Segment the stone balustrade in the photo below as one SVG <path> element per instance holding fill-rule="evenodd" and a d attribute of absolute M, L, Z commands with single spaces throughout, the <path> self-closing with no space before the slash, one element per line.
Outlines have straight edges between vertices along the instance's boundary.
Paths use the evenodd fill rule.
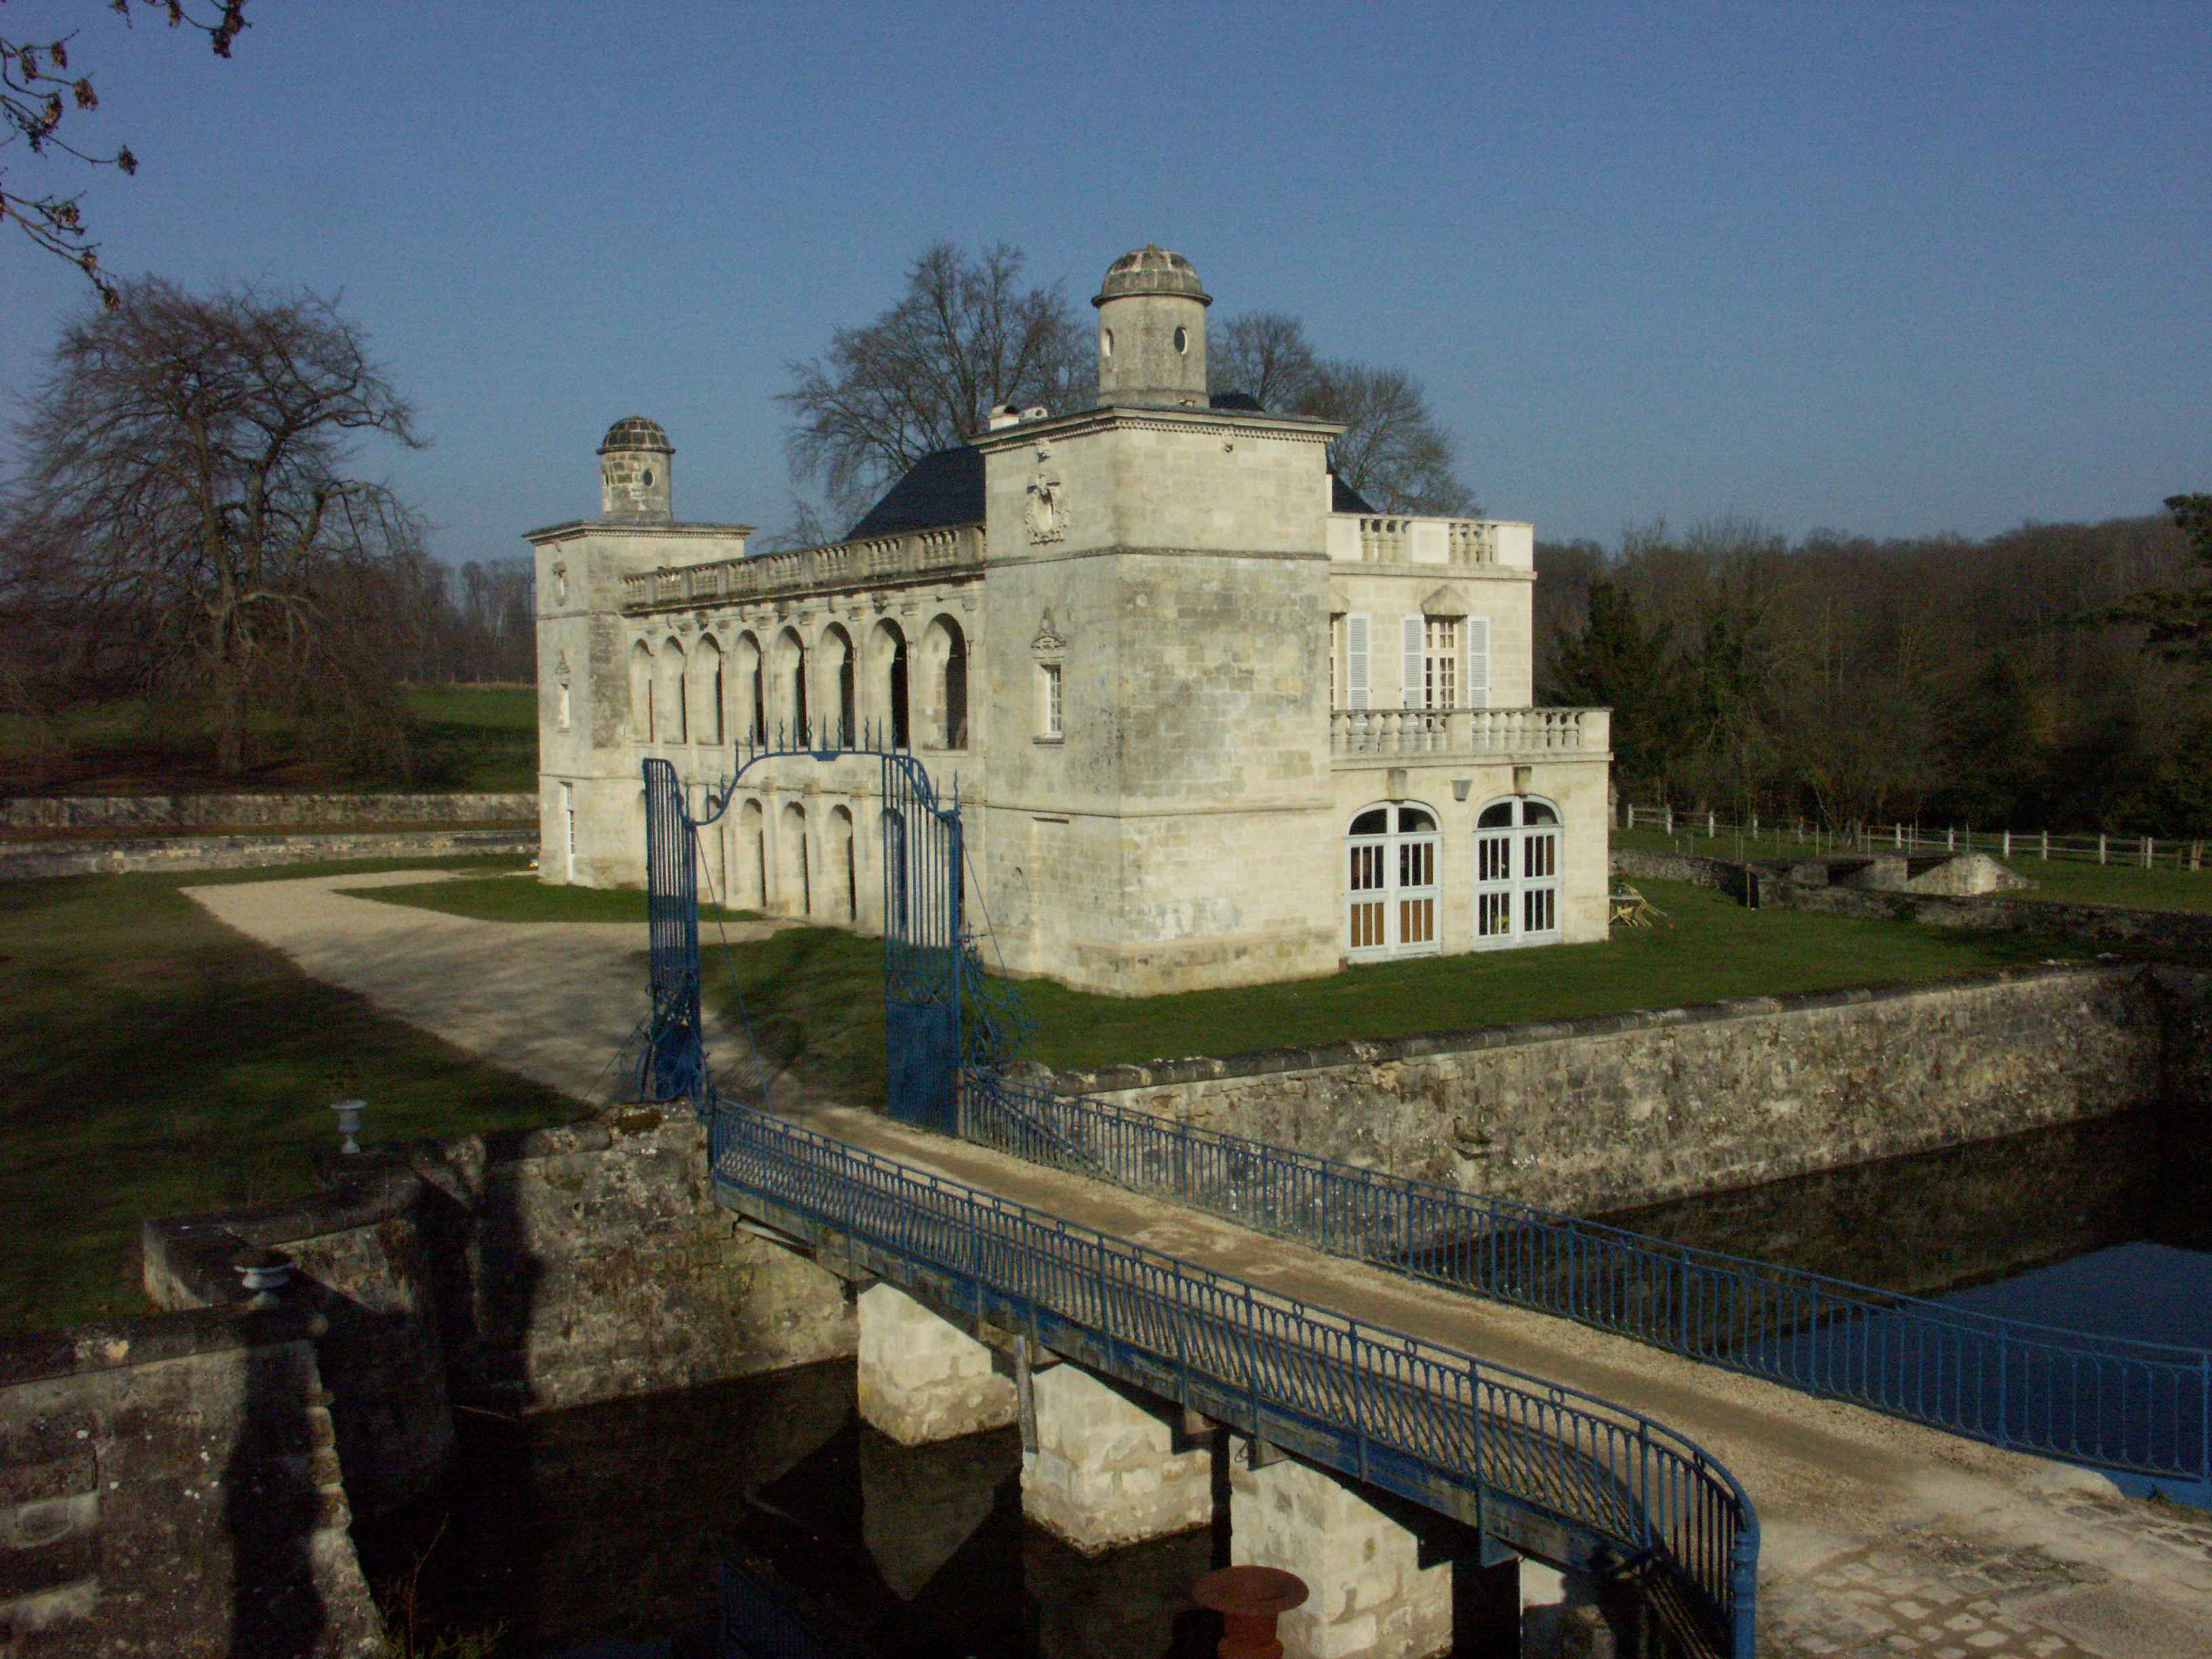
<path fill-rule="evenodd" d="M 866 540 L 762 554 L 640 573 L 623 577 L 623 611 L 631 613 L 928 577 L 947 571 L 980 569 L 985 553 L 985 535 L 980 524 L 928 529 Z"/>
<path fill-rule="evenodd" d="M 1328 551 L 1334 561 L 1386 564 L 1429 564 L 1457 567 L 1534 568 L 1531 526 L 1516 522 L 1477 519 L 1364 514 L 1331 515 Z"/>
<path fill-rule="evenodd" d="M 1331 711 L 1331 757 L 1340 759 L 1381 758 L 1426 756 L 1517 755 L 1582 751 L 1602 755 L 1609 746 L 1609 710 L 1601 708 L 1523 708 L 1441 710 L 1375 708 Z"/>

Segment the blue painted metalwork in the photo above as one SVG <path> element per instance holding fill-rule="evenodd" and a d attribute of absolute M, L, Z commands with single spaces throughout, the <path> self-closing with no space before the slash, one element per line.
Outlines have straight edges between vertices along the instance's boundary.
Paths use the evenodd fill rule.
<path fill-rule="evenodd" d="M 965 924 L 963 834 L 959 801 L 941 802 L 924 767 L 908 751 L 884 745 L 877 730 L 832 732 L 825 726 L 817 742 L 805 726 L 735 747 L 732 775 L 706 789 L 696 814 L 672 763 L 656 757 L 644 761 L 652 1002 L 639 1067 L 640 1097 L 662 1101 L 687 1099 L 703 1115 L 714 1087 L 703 1039 L 697 915 L 697 832 L 727 812 L 739 781 L 754 765 L 787 757 L 828 762 L 860 757 L 880 767 L 888 1097 L 895 1117 L 949 1133 L 956 1130 L 959 1073 L 963 1065 L 996 1069 L 1005 1062 L 1010 1035 L 1021 1028 L 988 983 Z"/>
<path fill-rule="evenodd" d="M 719 1570 L 718 1659 L 864 1659 L 864 1650 L 842 1636 L 828 1633 L 796 1598 L 762 1578 L 725 1564 Z"/>
<path fill-rule="evenodd" d="M 1759 1522 L 1744 1490 L 1711 1455 L 1661 1424 L 1604 1401 L 1303 1303 L 806 1131 L 750 1107 L 723 1103 L 711 1116 L 710 1165 L 718 1199 L 957 1313 L 1156 1393 L 1309 1459 L 1459 1517 L 1489 1536 L 1550 1560 L 1638 1578 L 1674 1651 L 1752 1659 Z"/>
<path fill-rule="evenodd" d="M 1682 1246 L 1522 1204 L 1374 1171 L 1087 1099 L 1063 1097 L 973 1072 L 963 1079 L 963 1136 L 1042 1163 L 1090 1173 L 1328 1251 L 1632 1338 L 1705 1362 L 2009 1448 L 2098 1466 L 2190 1480 L 2212 1480 L 2212 1354 L 2202 1349 L 2094 1335 L 1996 1317 L 1759 1261 Z"/>

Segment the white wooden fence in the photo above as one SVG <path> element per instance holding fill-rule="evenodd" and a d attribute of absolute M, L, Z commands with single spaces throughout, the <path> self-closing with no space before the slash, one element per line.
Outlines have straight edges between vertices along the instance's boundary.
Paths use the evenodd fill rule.
<path fill-rule="evenodd" d="M 2202 872 L 2208 842 L 2203 838 L 2112 835 L 2067 836 L 2044 831 L 1976 831 L 1968 827 L 1935 828 L 1902 823 L 1856 825 L 1838 830 L 1796 820 L 1763 821 L 1753 814 L 1747 824 L 1720 819 L 1716 812 L 1680 811 L 1671 805 L 1624 805 L 1622 828 L 1732 841 L 1747 845 L 1765 839 L 1786 850 L 1796 846 L 1809 852 L 1893 850 L 1913 855 L 1978 850 L 2002 858 L 2066 860 L 2148 869 L 2161 867 Z"/>

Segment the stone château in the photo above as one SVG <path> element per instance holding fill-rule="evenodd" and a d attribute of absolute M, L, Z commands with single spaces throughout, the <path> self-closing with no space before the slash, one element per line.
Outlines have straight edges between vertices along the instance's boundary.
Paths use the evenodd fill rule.
<path fill-rule="evenodd" d="M 957 790 L 968 823 L 968 921 L 990 931 L 1009 970 L 1131 995 L 1324 974 L 1351 962 L 1606 937 L 1608 713 L 1531 707 L 1533 532 L 1528 523 L 1376 512 L 1330 472 L 1330 422 L 1273 412 L 1207 383 L 1205 291 L 1188 259 L 1151 245 L 1114 262 L 1097 295 L 1098 396 L 1088 409 L 995 410 L 988 432 L 918 463 L 837 543 L 748 555 L 749 526 L 676 520 L 668 435 L 642 416 L 617 421 L 599 448 L 603 516 L 530 532 L 538 576 L 543 878 L 556 883 L 636 886 L 643 878 L 642 758 L 665 756 L 696 794 L 732 774 L 736 745 L 803 729 L 818 745 L 873 726 L 924 762 L 943 795 Z M 884 830 L 876 763 L 790 757 L 753 767 L 726 817 L 702 835 L 703 887 L 728 902 L 871 930 L 880 926 Z"/>

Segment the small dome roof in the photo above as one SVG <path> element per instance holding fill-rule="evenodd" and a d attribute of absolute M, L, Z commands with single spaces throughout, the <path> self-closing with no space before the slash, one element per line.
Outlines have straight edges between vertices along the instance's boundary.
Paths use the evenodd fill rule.
<path fill-rule="evenodd" d="M 615 451 L 650 451 L 672 454 L 673 448 L 664 428 L 654 420 L 634 414 L 617 421 L 608 429 L 598 453 L 604 453 Z"/>
<path fill-rule="evenodd" d="M 1211 303 L 1190 261 L 1181 254 L 1151 243 L 1125 254 L 1109 266 L 1093 305 L 1102 305 L 1109 300 L 1138 295 L 1174 295 L 1194 298 L 1202 304 Z"/>

